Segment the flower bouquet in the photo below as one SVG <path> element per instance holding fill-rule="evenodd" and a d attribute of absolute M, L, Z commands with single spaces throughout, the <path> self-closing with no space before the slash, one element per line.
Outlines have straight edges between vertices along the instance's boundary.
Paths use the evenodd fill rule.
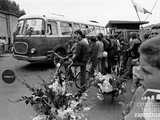
<path fill-rule="evenodd" d="M 103 75 L 99 72 L 100 73 L 95 73 L 95 79 L 97 87 L 102 91 L 103 94 L 104 92 L 107 93 L 112 91 L 113 89 L 112 84 L 111 86 L 110 81 L 113 77 L 109 74 L 105 75 Z"/>
<path fill-rule="evenodd" d="M 95 86 L 98 88 L 99 92 L 97 93 L 97 97 L 101 100 L 105 99 L 104 98 L 104 94 L 112 94 L 112 97 L 118 96 L 119 94 L 123 93 L 123 92 L 125 89 L 126 84 L 125 83 L 123 79 L 119 77 L 117 77 L 111 74 L 103 75 L 100 73 L 96 73 L 94 74 L 95 78 Z"/>
<path fill-rule="evenodd" d="M 99 72 L 100 73 L 94 73 L 95 83 L 95 85 L 98 89 L 97 98 L 101 100 L 104 100 L 104 95 L 105 93 L 109 93 L 113 91 L 113 87 L 110 82 L 111 82 L 112 78 L 113 79 L 112 75 L 108 74 L 107 75 L 103 75 Z"/>
<path fill-rule="evenodd" d="M 23 96 L 18 100 L 15 102 L 19 102 L 24 101 L 27 105 L 30 104 L 35 112 L 36 112 L 36 116 L 32 119 L 35 120 L 80 120 L 87 119 L 86 115 L 84 114 L 89 108 L 86 103 L 86 99 L 87 95 L 86 93 L 80 91 L 75 94 L 69 93 L 67 91 L 66 87 L 66 83 L 60 75 L 55 75 L 52 79 L 48 81 L 42 80 L 43 81 L 40 88 L 36 88 L 31 86 L 27 83 L 24 81 L 25 82 L 21 82 L 31 91 L 32 95 L 30 96 Z"/>

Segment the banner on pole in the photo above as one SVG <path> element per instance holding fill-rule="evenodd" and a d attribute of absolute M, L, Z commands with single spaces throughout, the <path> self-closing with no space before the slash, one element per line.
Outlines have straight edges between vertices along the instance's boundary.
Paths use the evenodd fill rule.
<path fill-rule="evenodd" d="M 140 12 L 144 14 L 148 14 L 146 13 L 151 14 L 153 13 L 149 12 L 149 11 L 138 4 L 133 0 L 131 0 L 134 7 L 136 11 L 136 12 Z"/>

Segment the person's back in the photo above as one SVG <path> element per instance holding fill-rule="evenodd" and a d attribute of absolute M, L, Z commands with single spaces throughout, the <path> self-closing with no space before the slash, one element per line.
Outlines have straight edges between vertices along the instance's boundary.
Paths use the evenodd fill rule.
<path fill-rule="evenodd" d="M 98 51 L 98 47 L 96 43 L 96 38 L 91 38 L 90 49 L 90 55 L 89 53 L 90 60 L 91 62 L 95 60 L 96 58 L 97 60 Z"/>
<path fill-rule="evenodd" d="M 83 31 L 78 30 L 74 32 L 78 41 L 79 41 L 76 46 L 75 53 L 74 53 L 72 58 L 74 63 L 76 64 L 77 62 L 80 67 L 80 78 L 81 90 L 85 91 L 86 89 L 86 65 L 88 61 L 89 55 L 89 44 L 87 38 L 85 38 L 85 35 L 81 32 Z"/>
<path fill-rule="evenodd" d="M 138 50 L 141 43 L 142 42 L 138 39 L 134 39 L 133 42 L 133 46 L 131 52 L 132 50 L 132 57 L 134 58 L 138 58 L 139 57 L 139 53 Z"/>
<path fill-rule="evenodd" d="M 97 58 L 98 56 L 98 58 L 102 58 L 103 53 L 104 49 L 104 46 L 102 41 L 97 40 L 96 43 L 98 50 Z"/>
<path fill-rule="evenodd" d="M 97 57 L 97 71 L 102 73 L 103 71 L 102 61 L 103 57 L 104 47 L 102 40 L 98 37 L 100 36 L 97 37 L 98 41 L 97 39 L 96 44 L 98 50 Z"/>
<path fill-rule="evenodd" d="M 89 44 L 87 39 L 85 38 L 82 39 L 82 40 L 77 43 L 76 51 L 76 55 L 75 62 L 76 62 L 79 63 L 77 62 L 82 63 L 87 63 L 89 56 Z"/>
<path fill-rule="evenodd" d="M 104 51 L 108 52 L 110 48 L 110 41 L 107 39 L 103 38 L 102 41 L 104 45 Z"/>
<path fill-rule="evenodd" d="M 97 60 L 98 50 L 98 46 L 96 44 L 96 38 L 92 37 L 91 39 L 90 37 L 90 42 L 91 40 L 90 45 L 90 55 L 89 53 L 90 60 L 89 61 L 91 65 L 90 72 L 91 75 L 93 75 L 95 70 L 97 66 Z"/>
<path fill-rule="evenodd" d="M 89 57 L 89 44 L 87 38 L 83 38 L 80 42 L 80 43 L 82 47 L 82 53 L 83 57 L 82 58 L 82 62 L 87 62 Z"/>

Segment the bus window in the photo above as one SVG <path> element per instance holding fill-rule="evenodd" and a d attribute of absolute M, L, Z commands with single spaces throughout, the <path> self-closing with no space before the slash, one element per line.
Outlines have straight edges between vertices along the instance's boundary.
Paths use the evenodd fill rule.
<path fill-rule="evenodd" d="M 100 27 L 100 31 L 104 36 L 105 34 L 105 29 L 102 27 Z"/>
<path fill-rule="evenodd" d="M 76 23 L 74 23 L 73 26 L 74 31 L 79 30 L 80 29 L 80 25 Z"/>
<path fill-rule="evenodd" d="M 63 35 L 71 35 L 72 31 L 72 25 L 69 23 L 64 22 L 60 22 L 60 26 L 62 34 Z"/>
<path fill-rule="evenodd" d="M 81 30 L 84 31 L 87 29 L 87 26 L 83 24 L 81 26 Z"/>
<path fill-rule="evenodd" d="M 95 34 L 95 29 L 94 31 L 95 27 L 90 25 L 89 28 L 89 34 L 87 35 L 92 36 L 96 35 Z"/>
<path fill-rule="evenodd" d="M 53 35 L 57 35 L 58 34 L 58 30 L 57 23 L 55 22 L 53 22 L 51 23 L 52 27 Z"/>
<path fill-rule="evenodd" d="M 49 22 L 47 25 L 47 35 L 57 35 L 58 33 L 57 23 L 55 22 Z"/>
<path fill-rule="evenodd" d="M 96 34 L 100 33 L 100 28 L 99 27 L 95 27 Z"/>
<path fill-rule="evenodd" d="M 47 35 L 52 35 L 52 29 L 51 24 L 47 24 Z"/>
<path fill-rule="evenodd" d="M 22 34 L 23 24 L 24 24 L 24 20 L 20 20 L 17 25 L 17 34 L 20 35 Z"/>
<path fill-rule="evenodd" d="M 43 28 L 43 23 L 42 19 L 27 19 L 25 22 L 23 32 L 23 34 L 30 35 L 38 35 L 42 34 L 43 29 L 44 27 Z"/>
<path fill-rule="evenodd" d="M 86 34 L 88 34 L 88 26 L 83 24 L 81 26 L 81 31 Z"/>

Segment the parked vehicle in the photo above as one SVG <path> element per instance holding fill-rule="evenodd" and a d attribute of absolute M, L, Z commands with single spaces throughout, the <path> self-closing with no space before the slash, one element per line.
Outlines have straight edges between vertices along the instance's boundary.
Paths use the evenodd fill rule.
<path fill-rule="evenodd" d="M 73 20 L 58 16 L 53 16 L 55 15 L 50 16 L 42 15 L 38 16 L 32 15 L 34 16 L 29 15 L 25 15 L 20 18 L 19 19 L 17 27 L 17 31 L 15 33 L 15 37 L 13 45 L 13 57 L 19 60 L 23 60 L 31 62 L 35 62 L 46 61 L 48 60 L 47 54 L 48 56 L 48 51 L 53 50 L 62 55 L 65 55 L 67 52 L 67 48 L 68 42 L 72 39 L 72 35 L 74 31 L 79 29 L 85 32 L 87 36 L 95 36 L 100 32 L 104 34 L 105 36 L 106 30 L 105 32 L 105 27 L 101 25 L 98 24 L 100 23 L 84 22 L 78 22 Z"/>

